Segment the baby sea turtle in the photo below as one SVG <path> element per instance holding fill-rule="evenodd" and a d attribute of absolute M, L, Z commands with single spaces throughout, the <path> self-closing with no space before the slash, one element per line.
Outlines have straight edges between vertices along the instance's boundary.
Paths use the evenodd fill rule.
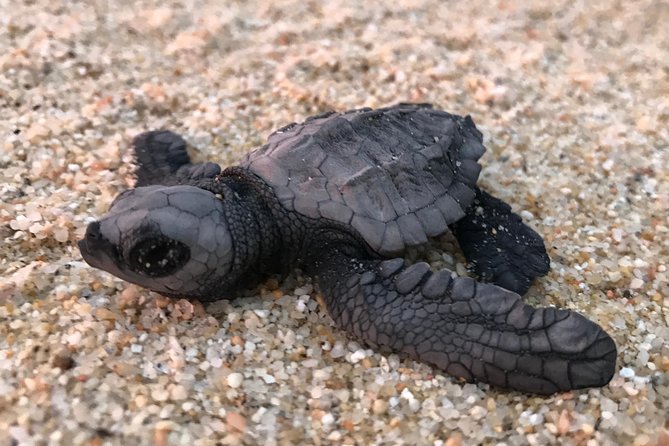
<path fill-rule="evenodd" d="M 164 295 L 210 301 L 230 297 L 235 290 L 256 284 L 265 276 L 298 267 L 315 278 L 334 323 L 371 347 L 428 363 L 454 376 L 533 393 L 543 394 L 608 384 L 615 370 L 616 346 L 604 329 L 574 311 L 552 308 L 533 308 L 520 300 L 534 278 L 547 273 L 550 264 L 542 239 L 502 202 L 475 186 L 481 169 L 477 161 L 485 151 L 481 135 L 469 116 L 465 118 L 437 110 L 426 104 L 401 104 L 387 108 L 325 113 L 275 131 L 264 146 L 247 155 L 239 165 L 222 170 L 216 163 L 191 163 L 183 138 L 169 131 L 150 131 L 134 139 L 137 186 L 118 195 L 105 218 L 90 224 L 79 246 L 84 259 L 91 265 Z M 426 262 L 407 265 L 400 256 L 407 247 L 419 245 L 449 230 L 453 232 L 480 282 L 468 277 L 457 277 L 449 270 L 432 271 Z"/>

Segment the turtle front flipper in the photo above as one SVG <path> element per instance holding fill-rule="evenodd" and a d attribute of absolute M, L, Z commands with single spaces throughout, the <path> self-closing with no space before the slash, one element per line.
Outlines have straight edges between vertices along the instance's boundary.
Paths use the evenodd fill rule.
<path fill-rule="evenodd" d="M 521 295 L 525 294 L 529 288 L 533 279 L 544 275 L 548 272 L 550 262 L 542 238 L 522 221 L 521 217 L 512 212 L 509 205 L 476 187 L 476 197 L 463 218 L 450 226 L 465 256 L 472 266 L 475 272 L 482 281 L 491 282 Z"/>
<path fill-rule="evenodd" d="M 214 177 L 220 173 L 221 167 L 211 162 L 192 164 L 186 149 L 186 143 L 181 136 L 170 131 L 163 130 L 144 132 L 133 139 L 134 154 L 137 165 L 135 173 L 137 179 L 135 187 L 151 185 L 166 185 L 193 184 L 202 179 Z"/>
<path fill-rule="evenodd" d="M 612 339 L 599 325 L 572 311 L 549 308 L 534 308 L 524 303 L 519 295 L 492 284 L 479 283 L 468 277 L 452 278 L 450 270 L 431 272 L 427 263 L 418 263 L 405 268 L 403 259 L 386 260 L 357 260 L 339 250 L 328 249 L 327 259 L 314 265 L 319 287 L 325 298 L 329 312 L 336 324 L 372 347 L 384 352 L 394 352 L 432 365 L 454 376 L 530 393 L 547 394 L 579 388 L 603 386 L 613 377 L 616 360 L 616 347 Z"/>

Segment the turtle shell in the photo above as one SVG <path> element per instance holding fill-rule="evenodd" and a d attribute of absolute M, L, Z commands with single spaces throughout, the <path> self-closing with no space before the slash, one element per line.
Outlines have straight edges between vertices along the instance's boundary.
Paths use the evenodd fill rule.
<path fill-rule="evenodd" d="M 469 116 L 465 118 L 434 109 L 428 104 L 400 104 L 389 108 L 352 110 L 342 113 L 325 113 L 308 119 L 303 123 L 286 126 L 271 135 L 266 145 L 247 155 L 241 164 L 263 179 L 270 185 L 285 208 L 315 219 L 328 219 L 352 226 L 374 250 L 383 255 L 397 254 L 407 247 L 420 244 L 447 231 L 448 225 L 462 218 L 475 196 L 474 188 L 481 168 L 477 161 L 484 152 L 481 135 Z"/>

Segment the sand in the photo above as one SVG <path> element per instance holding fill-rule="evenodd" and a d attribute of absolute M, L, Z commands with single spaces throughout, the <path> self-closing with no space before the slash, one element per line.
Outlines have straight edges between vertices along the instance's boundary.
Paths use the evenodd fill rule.
<path fill-rule="evenodd" d="M 333 1 L 213 2 L 85 2 L 0 0 L 0 301 L 0 445 L 213 444 L 462 444 L 669 445 L 669 378 L 669 222 L 669 31 L 669 2 L 642 0 L 633 2 L 395 1 L 387 8 L 376 2 Z M 167 299 L 88 267 L 75 248 L 88 223 L 105 212 L 114 197 L 133 183 L 129 140 L 145 129 L 168 128 L 185 135 L 195 159 L 230 165 L 263 142 L 272 130 L 320 111 L 389 105 L 401 101 L 430 102 L 457 114 L 470 114 L 484 134 L 486 147 L 481 183 L 509 203 L 545 238 L 553 269 L 528 292 L 528 302 L 579 310 L 611 333 L 619 348 L 618 369 L 609 386 L 544 398 L 459 382 L 426 365 L 368 351 L 336 329 L 316 298 L 310 279 L 295 273 L 282 281 L 270 280 L 246 298 L 209 305 Z M 407 256 L 467 273 L 461 256 L 447 236 Z"/>

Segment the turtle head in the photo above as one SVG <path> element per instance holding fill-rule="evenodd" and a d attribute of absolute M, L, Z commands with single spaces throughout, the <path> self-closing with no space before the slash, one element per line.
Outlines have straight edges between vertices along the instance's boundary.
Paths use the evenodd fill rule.
<path fill-rule="evenodd" d="M 166 295 L 210 299 L 213 292 L 225 285 L 227 275 L 231 269 L 234 254 L 231 237 L 225 217 L 224 204 L 218 196 L 211 192 L 194 186 L 161 186 L 155 185 L 128 190 L 119 195 L 113 203 L 108 214 L 98 221 L 89 224 L 85 236 L 78 244 L 85 261 L 92 266 L 106 271 L 120 278 Z"/>

